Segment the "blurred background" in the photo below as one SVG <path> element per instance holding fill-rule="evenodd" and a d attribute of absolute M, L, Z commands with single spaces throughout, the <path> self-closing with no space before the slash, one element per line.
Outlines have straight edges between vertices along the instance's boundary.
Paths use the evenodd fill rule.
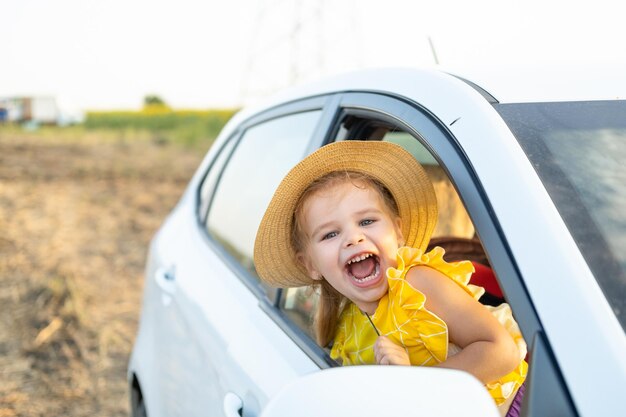
<path fill-rule="evenodd" d="M 125 416 L 129 411 L 125 372 L 141 306 L 142 273 L 149 240 L 180 196 L 186 184 L 223 125 L 238 109 L 255 103 L 284 88 L 350 70 L 377 67 L 439 67 L 452 70 L 490 69 L 494 78 L 509 70 L 523 71 L 532 66 L 547 66 L 563 73 L 563 89 L 567 89 L 567 68 L 626 66 L 626 27 L 616 1 L 418 0 L 177 0 L 24 0 L 0 4 L 0 416 Z"/>

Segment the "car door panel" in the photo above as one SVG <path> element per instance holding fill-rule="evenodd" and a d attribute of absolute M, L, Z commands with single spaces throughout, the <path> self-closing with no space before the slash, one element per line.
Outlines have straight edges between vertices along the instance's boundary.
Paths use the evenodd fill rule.
<path fill-rule="evenodd" d="M 243 401 L 243 415 L 256 415 L 270 396 L 291 379 L 319 368 L 285 333 L 259 305 L 268 302 L 266 294 L 274 290 L 261 286 L 251 272 L 251 241 L 254 237 L 256 217 L 263 214 L 258 204 L 250 206 L 251 200 L 266 198 L 271 189 L 263 189 L 263 178 L 272 178 L 271 182 L 279 181 L 289 167 L 302 157 L 311 140 L 322 113 L 318 107 L 326 100 L 316 99 L 307 106 L 297 105 L 297 112 L 289 112 L 283 117 L 274 116 L 267 121 L 253 123 L 239 135 L 224 141 L 235 144 L 233 153 L 227 145 L 210 171 L 211 179 L 208 183 L 203 182 L 201 207 L 209 209 L 209 216 L 199 215 L 209 226 L 203 226 L 197 219 L 194 185 L 188 191 L 159 234 L 155 251 L 158 262 L 154 279 L 161 290 L 160 318 L 166 323 L 162 332 L 158 332 L 157 348 L 164 363 L 160 364 L 158 378 L 162 395 L 158 408 L 166 415 L 223 415 L 237 410 L 238 399 Z M 268 169 L 257 173 L 251 168 L 254 164 Z M 240 201 L 245 194 L 250 201 Z"/>
<path fill-rule="evenodd" d="M 213 250 L 194 221 L 187 221 L 188 213 L 175 213 L 162 232 L 161 241 L 168 241 L 168 234 L 172 235 L 171 241 L 187 243 L 168 248 L 168 255 L 175 254 L 176 276 L 176 289 L 169 304 L 158 306 L 162 310 L 159 316 L 167 325 L 162 327 L 155 342 L 160 352 L 159 376 L 160 392 L 164 393 L 158 406 L 163 415 L 179 416 L 224 415 L 224 399 L 230 391 L 243 399 L 245 415 L 256 415 L 269 396 L 298 375 L 319 369 L 281 330 L 260 308 L 258 299 L 224 262 L 220 255 Z"/>

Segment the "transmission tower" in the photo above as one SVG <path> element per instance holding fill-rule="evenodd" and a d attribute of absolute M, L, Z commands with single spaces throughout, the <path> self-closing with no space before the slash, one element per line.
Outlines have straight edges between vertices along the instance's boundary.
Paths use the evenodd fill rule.
<path fill-rule="evenodd" d="M 324 0 L 260 0 L 255 15 L 240 91 L 240 101 L 245 102 L 251 99 L 259 98 L 291 85 L 326 75 L 329 55 L 339 49 L 344 58 L 347 50 L 359 57 L 357 38 L 358 34 L 354 20 L 355 0 L 344 0 L 340 2 L 328 2 Z M 334 27 L 328 27 L 328 16 L 340 16 L 340 22 L 333 25 L 340 28 L 337 36 L 333 31 Z M 347 7 L 348 11 L 344 12 L 335 9 L 340 5 Z M 332 42 L 327 41 L 328 37 L 332 37 Z M 359 66 L 356 62 L 353 67 Z"/>

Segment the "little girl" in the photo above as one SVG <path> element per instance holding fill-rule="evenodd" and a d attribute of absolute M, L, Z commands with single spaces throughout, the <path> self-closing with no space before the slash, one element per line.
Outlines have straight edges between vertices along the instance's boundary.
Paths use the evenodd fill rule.
<path fill-rule="evenodd" d="M 331 357 L 345 364 L 421 365 L 453 368 L 469 372 L 484 383 L 503 413 L 508 409 L 525 378 L 527 365 L 524 361 L 526 346 L 507 304 L 491 311 L 476 301 L 484 289 L 467 284 L 474 268 L 469 261 L 449 263 L 443 260 L 444 250 L 438 247 L 428 253 L 424 253 L 435 226 L 437 215 L 436 199 L 433 188 L 424 170 L 411 155 L 399 146 L 387 142 L 371 141 L 343 141 L 324 146 L 294 167 L 282 181 L 268 207 L 257 234 L 254 257 L 257 270 L 262 279 L 274 286 L 291 287 L 319 285 L 320 293 L 315 322 L 317 341 L 322 347 L 332 344 Z M 514 414 L 520 409 L 518 404 L 510 410 Z"/>

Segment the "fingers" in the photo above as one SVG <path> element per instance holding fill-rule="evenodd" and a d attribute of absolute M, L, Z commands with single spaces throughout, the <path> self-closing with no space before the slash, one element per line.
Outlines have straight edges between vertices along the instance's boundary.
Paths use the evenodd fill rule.
<path fill-rule="evenodd" d="M 405 352 L 402 353 L 390 352 L 388 353 L 383 353 L 377 361 L 378 364 L 385 365 L 403 365 L 407 366 L 410 365 L 408 358 Z"/>
<path fill-rule="evenodd" d="M 409 357 L 404 347 L 396 344 L 385 336 L 380 336 L 375 343 L 374 348 L 375 358 L 377 363 L 383 365 L 410 365 Z"/>

